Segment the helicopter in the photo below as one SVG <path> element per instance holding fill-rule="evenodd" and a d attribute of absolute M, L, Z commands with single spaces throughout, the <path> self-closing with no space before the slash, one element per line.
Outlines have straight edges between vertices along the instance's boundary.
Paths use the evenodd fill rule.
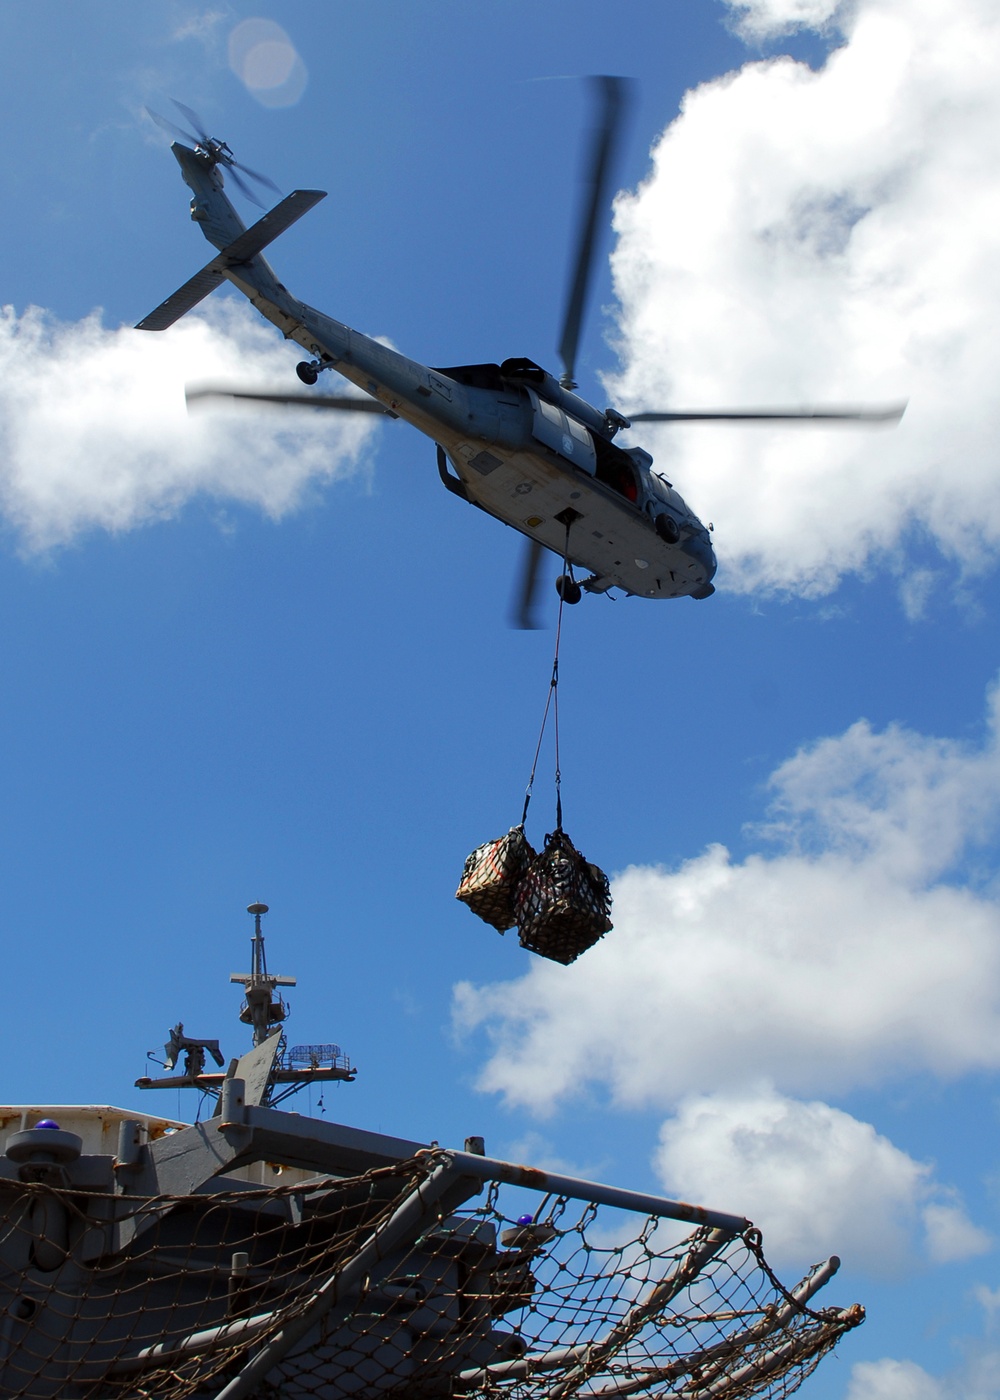
<path fill-rule="evenodd" d="M 232 283 L 273 324 L 311 356 L 296 365 L 298 379 L 311 389 L 325 371 L 334 371 L 360 389 L 364 396 L 256 391 L 215 385 L 189 386 L 188 403 L 217 398 L 379 414 L 407 422 L 435 443 L 439 477 L 448 491 L 527 536 L 515 625 L 531 628 L 540 561 L 546 549 L 564 561 L 555 587 L 565 604 L 613 589 L 645 599 L 709 598 L 718 564 L 707 529 L 642 447 L 618 445 L 616 434 L 641 422 L 896 422 L 906 406 L 633 412 L 630 419 L 611 407 L 598 409 L 576 393 L 575 366 L 584 313 L 598 253 L 598 225 L 607 206 L 628 91 L 627 79 L 594 77 L 597 113 L 558 352 L 563 366 L 559 379 L 529 358 L 435 368 L 416 362 L 311 307 L 290 294 L 261 255 L 264 248 L 326 196 L 321 190 L 295 190 L 248 229 L 224 192 L 225 176 L 263 209 L 245 177 L 278 193 L 272 181 L 237 162 L 228 144 L 208 135 L 194 111 L 174 101 L 193 133 L 150 111 L 151 118 L 177 138 L 170 146 L 191 193 L 190 214 L 218 255 L 137 325 L 141 331 L 164 331 L 223 282 Z"/>

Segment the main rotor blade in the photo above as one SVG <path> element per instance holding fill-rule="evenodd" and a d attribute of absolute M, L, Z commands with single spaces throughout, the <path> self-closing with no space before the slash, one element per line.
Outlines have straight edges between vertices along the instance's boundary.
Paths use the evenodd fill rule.
<path fill-rule="evenodd" d="M 534 612 L 540 575 L 540 567 L 545 548 L 539 541 L 528 538 L 522 556 L 519 581 L 515 605 L 511 613 L 510 625 L 521 630 L 537 630 L 543 625 L 537 621 Z"/>
<path fill-rule="evenodd" d="M 233 161 L 227 168 L 227 176 L 232 179 L 236 186 L 244 196 L 247 199 L 258 207 L 266 211 L 267 207 L 251 188 L 247 181 L 242 176 L 240 167 Z"/>
<path fill-rule="evenodd" d="M 234 165 L 238 167 L 242 174 L 251 178 L 263 186 L 280 195 L 282 191 L 270 178 L 259 172 L 252 170 L 242 162 L 236 162 L 234 159 Z"/>
<path fill-rule="evenodd" d="M 183 130 L 171 121 L 147 106 L 145 110 L 153 121 L 169 134 L 194 145 L 198 145 L 200 138 L 196 135 Z"/>
<path fill-rule="evenodd" d="M 176 99 L 170 98 L 175 106 L 192 126 L 201 143 L 208 143 L 210 139 L 201 119 L 191 108 L 184 105 Z"/>
<path fill-rule="evenodd" d="M 628 83 L 625 78 L 603 75 L 591 79 L 599 109 L 584 181 L 584 199 L 573 269 L 558 349 L 564 368 L 560 383 L 566 388 L 575 388 L 575 363 L 582 321 L 593 272 L 597 243 L 596 238 L 599 218 L 606 215 L 611 175 L 624 117 Z"/>
<path fill-rule="evenodd" d="M 739 422 L 795 422 L 890 423 L 899 422 L 908 404 L 904 402 L 885 406 L 864 408 L 856 407 L 785 409 L 680 411 L 661 412 L 651 411 L 628 415 L 630 423 L 653 422 L 685 422 L 708 421 Z"/>
<path fill-rule="evenodd" d="M 365 399 L 344 395 L 327 396 L 321 395 L 270 393 L 204 385 L 198 385 L 185 388 L 185 397 L 189 407 L 210 399 L 224 399 L 288 405 L 298 407 L 333 409 L 343 411 L 380 414 L 391 417 L 398 417 L 374 399 Z"/>

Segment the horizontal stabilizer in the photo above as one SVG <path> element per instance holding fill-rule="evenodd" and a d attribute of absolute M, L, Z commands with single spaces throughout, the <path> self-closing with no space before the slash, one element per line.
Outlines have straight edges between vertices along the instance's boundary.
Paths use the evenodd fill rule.
<path fill-rule="evenodd" d="M 160 331 L 166 329 L 203 299 L 224 280 L 224 275 L 217 265 L 220 259 L 215 259 L 206 266 L 139 323 L 136 328 L 151 331 Z"/>
<path fill-rule="evenodd" d="M 293 192 L 218 254 L 218 261 L 223 259 L 230 265 L 248 261 L 327 196 L 325 191 L 313 190 L 300 190 Z"/>
<path fill-rule="evenodd" d="M 160 331 L 167 328 L 196 305 L 223 281 L 229 268 L 246 263 L 326 196 L 324 191 L 295 191 L 222 250 L 213 260 L 139 323 L 136 328 L 151 331 Z"/>

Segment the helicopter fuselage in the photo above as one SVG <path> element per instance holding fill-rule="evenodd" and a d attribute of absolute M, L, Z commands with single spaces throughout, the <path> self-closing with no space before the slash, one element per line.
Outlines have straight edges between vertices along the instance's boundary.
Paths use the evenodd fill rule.
<path fill-rule="evenodd" d="M 527 359 L 435 369 L 409 358 L 296 299 L 278 280 L 259 251 L 245 257 L 248 247 L 264 246 L 300 213 L 281 214 L 299 198 L 310 208 L 321 193 L 297 191 L 248 232 L 223 191 L 221 172 L 209 153 L 176 143 L 171 147 L 192 192 L 191 213 L 221 255 L 139 326 L 162 330 L 225 278 L 245 294 L 260 312 L 312 356 L 314 370 L 332 369 L 437 444 L 439 473 L 448 490 L 591 574 L 580 582 L 588 592 L 604 592 L 612 588 L 644 598 L 708 597 L 717 566 L 708 531 L 666 479 L 652 471 L 652 458 L 640 448 L 620 448 L 612 439 L 626 421 L 612 412 L 602 413 Z M 275 233 L 265 226 L 274 217 Z"/>
<path fill-rule="evenodd" d="M 623 450 L 543 391 L 543 385 L 524 383 L 523 373 L 538 369 L 525 361 L 434 369 L 409 359 L 305 306 L 301 328 L 314 333 L 306 349 L 439 445 L 439 472 L 449 490 L 591 573 L 582 586 L 593 592 L 615 588 L 642 597 L 709 596 L 716 565 L 708 532 L 665 478 L 653 473 L 651 459 L 641 449 Z M 580 407 L 596 417 L 596 410 L 578 399 Z"/>

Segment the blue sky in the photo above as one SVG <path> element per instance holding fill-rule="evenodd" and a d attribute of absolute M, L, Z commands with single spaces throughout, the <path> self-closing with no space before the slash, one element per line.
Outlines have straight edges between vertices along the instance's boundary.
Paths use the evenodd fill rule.
<path fill-rule="evenodd" d="M 817 1400 L 983 1400 L 1000 1394 L 997 1156 L 1000 958 L 997 869 L 1000 472 L 997 457 L 997 22 L 984 0 L 744 0 L 629 0 L 614 17 L 596 0 L 348 6 L 15 3 L 0 9 L 4 318 L 0 323 L 0 804 L 7 988 L 8 1102 L 109 1102 L 187 1116 L 195 1103 L 130 1088 L 175 1020 L 234 1054 L 244 1046 L 228 974 L 247 964 L 250 900 L 267 901 L 270 965 L 296 975 L 291 1041 L 338 1040 L 361 1068 L 356 1084 L 326 1093 L 324 1111 L 358 1125 L 451 1144 L 480 1132 L 489 1150 L 752 1215 L 786 1277 L 833 1251 L 845 1260 L 829 1298 L 869 1305 L 869 1320 L 804 1387 Z M 212 376 L 294 388 L 295 350 L 227 293 L 158 338 L 127 330 L 209 259 L 164 135 L 142 113 L 178 98 L 283 190 L 319 186 L 330 196 L 269 252 L 280 277 L 306 301 L 432 365 L 555 355 L 587 105 L 579 76 L 600 71 L 637 79 L 615 210 L 578 366 L 585 396 L 630 408 L 910 399 L 896 433 L 691 429 L 638 436 L 716 535 L 719 592 L 706 603 L 594 599 L 567 615 L 561 675 L 565 825 L 585 853 L 615 875 L 616 931 L 570 970 L 539 962 L 471 917 L 452 897 L 467 851 L 517 820 L 549 677 L 553 634 L 506 629 L 519 540 L 440 489 L 431 445 L 406 428 L 183 410 L 184 381 Z M 258 88 L 246 54 L 267 34 L 245 21 L 279 22 L 295 59 L 285 88 Z M 528 833 L 540 840 L 553 814 L 546 756 Z"/>

